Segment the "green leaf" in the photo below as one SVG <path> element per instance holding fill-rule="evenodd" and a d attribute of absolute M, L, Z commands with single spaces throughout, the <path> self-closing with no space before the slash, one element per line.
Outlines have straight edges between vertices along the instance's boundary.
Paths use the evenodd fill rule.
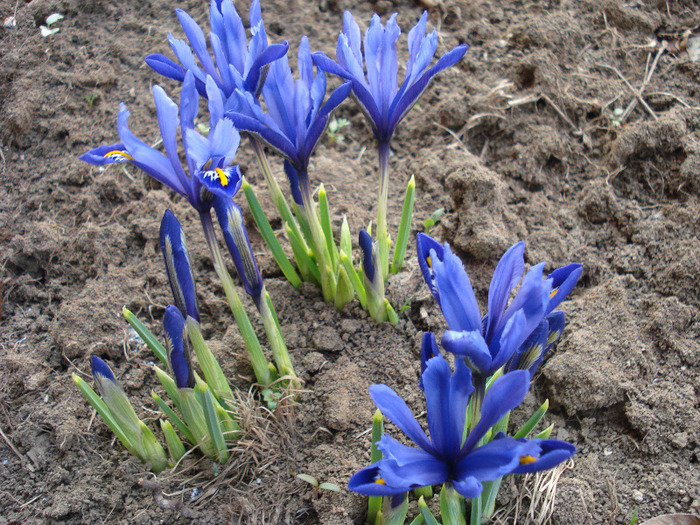
<path fill-rule="evenodd" d="M 319 484 L 318 488 L 324 490 L 328 490 L 336 492 L 340 492 L 341 489 L 336 485 L 332 483 L 326 482 Z"/>
<path fill-rule="evenodd" d="M 444 213 L 445 212 L 444 208 L 440 208 L 434 212 L 429 218 L 424 221 L 423 225 L 425 233 L 430 233 L 430 231 Z"/>
<path fill-rule="evenodd" d="M 391 269 L 391 273 L 397 273 L 402 269 L 413 213 L 415 194 L 415 177 L 412 175 L 408 183 L 405 194 L 401 218 Z"/>
<path fill-rule="evenodd" d="M 419 510 L 427 525 L 440 525 L 436 518 L 432 514 L 425 501 L 423 497 L 420 497 L 418 503 Z"/>
<path fill-rule="evenodd" d="M 308 483 L 317 488 L 321 487 L 320 486 L 318 480 L 312 476 L 311 476 L 307 474 L 297 474 L 296 477 Z"/>
<path fill-rule="evenodd" d="M 191 444 L 196 445 L 197 443 L 189 429 L 184 421 L 167 405 L 163 399 L 159 397 L 153 390 L 151 393 L 152 397 L 167 417 L 180 431 Z"/>
<path fill-rule="evenodd" d="M 166 366 L 168 366 L 167 352 L 163 345 L 159 341 L 156 336 L 151 333 L 146 327 L 131 311 L 124 307 L 122 311 L 123 316 L 145 343 L 154 353 L 159 360 Z"/>
<path fill-rule="evenodd" d="M 517 439 L 527 437 L 544 416 L 549 408 L 549 403 L 548 398 L 529 419 L 520 429 L 513 437 Z"/>

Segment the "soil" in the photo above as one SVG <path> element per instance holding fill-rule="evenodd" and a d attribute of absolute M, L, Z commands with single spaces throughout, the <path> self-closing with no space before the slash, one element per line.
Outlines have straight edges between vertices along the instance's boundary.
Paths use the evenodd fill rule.
<path fill-rule="evenodd" d="M 0 28 L 0 252 L 2 293 L 0 343 L 0 523 L 363 523 L 365 500 L 344 489 L 350 475 L 369 461 L 369 429 L 374 408 L 366 390 L 373 383 L 388 383 L 420 414 L 423 405 L 416 387 L 421 332 L 445 330 L 443 319 L 419 274 L 411 241 L 406 269 L 389 282 L 393 305 L 407 305 L 398 327 L 376 324 L 354 303 L 339 313 L 310 285 L 298 292 L 284 280 L 247 216 L 255 248 L 304 388 L 298 403 L 288 403 L 270 417 L 256 407 L 243 345 L 214 274 L 195 212 L 180 198 L 136 170 L 99 169 L 80 162 L 77 156 L 98 145 L 117 141 L 116 116 L 120 101 L 129 106 L 133 131 L 153 144 L 159 137 L 150 87 L 158 82 L 174 95 L 180 87 L 150 71 L 142 59 L 151 52 L 168 52 L 167 33 L 183 36 L 173 8 L 183 8 L 208 29 L 208 4 L 203 1 L 0 0 L 0 18 L 15 16 L 16 26 Z M 695 0 L 430 1 L 429 7 L 404 0 L 375 2 L 263 0 L 263 14 L 271 41 L 289 40 L 293 57 L 300 37 L 308 34 L 312 48 L 333 56 L 344 9 L 351 9 L 364 28 L 374 10 L 384 16 L 396 11 L 405 34 L 425 7 L 440 36 L 438 55 L 465 41 L 472 46 L 461 63 L 438 77 L 400 127 L 392 143 L 390 231 L 396 231 L 403 186 L 412 173 L 418 182 L 414 234 L 438 207 L 447 210 L 431 234 L 450 243 L 464 260 L 483 309 L 491 274 L 500 255 L 517 240 L 526 240 L 528 265 L 547 260 L 551 269 L 576 260 L 585 266 L 582 280 L 563 306 L 569 320 L 562 339 L 543 366 L 516 422 L 546 398 L 553 404 L 546 421 L 557 425 L 553 436 L 575 443 L 578 453 L 559 479 L 551 524 L 626 523 L 670 512 L 700 513 L 700 63 L 684 51 L 677 35 L 700 26 Z M 138 480 L 153 477 L 114 438 L 72 384 L 71 372 L 89 377 L 89 355 L 107 358 L 142 416 L 154 427 L 159 416 L 149 392 L 157 383 L 149 367 L 154 357 L 129 331 L 119 312 L 125 304 L 156 332 L 170 293 L 158 247 L 158 226 L 165 207 L 172 209 L 184 225 L 195 267 L 205 336 L 244 398 L 247 434 L 230 465 L 219 468 L 193 455 L 180 470 L 157 477 L 164 496 L 141 487 Z M 377 165 L 371 133 L 356 105 L 348 100 L 336 112 L 351 122 L 335 145 L 325 141 L 316 152 L 311 171 L 313 184 L 325 183 L 336 219 L 346 214 L 354 234 L 374 217 Z M 503 483 L 498 521 L 528 523 L 547 510 L 536 504 L 528 518 L 533 482 L 519 478 Z M 274 227 L 281 228 L 250 149 L 243 143 L 237 161 L 269 211 Z M 301 472 L 342 487 L 340 493 L 314 490 L 294 475 Z M 63 14 L 58 33 L 42 38 L 39 28 L 54 11 Z M 181 501 L 198 516 L 193 521 L 162 505 L 164 500 Z M 281 184 L 286 187 L 279 158 L 273 163 Z M 250 1 L 236 3 L 245 20 Z"/>

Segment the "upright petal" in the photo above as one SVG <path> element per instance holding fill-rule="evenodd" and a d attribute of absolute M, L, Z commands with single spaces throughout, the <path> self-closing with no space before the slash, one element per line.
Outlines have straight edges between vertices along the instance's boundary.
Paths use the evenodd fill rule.
<path fill-rule="evenodd" d="M 435 453 L 434 448 L 410 410 L 406 404 L 392 389 L 385 385 L 372 385 L 370 388 L 370 394 L 375 404 L 380 411 L 400 429 L 414 442 L 422 449 L 431 454 Z"/>
<path fill-rule="evenodd" d="M 517 370 L 504 375 L 496 380 L 486 392 L 482 403 L 480 420 L 470 433 L 461 449 L 461 453 L 464 457 L 473 450 L 476 445 L 486 433 L 505 414 L 521 404 L 525 397 L 529 388 L 530 377 L 528 372 L 523 370 Z"/>
<path fill-rule="evenodd" d="M 503 256 L 500 260 L 496 268 L 489 288 L 488 301 L 488 321 L 485 336 L 488 341 L 493 336 L 494 328 L 499 323 L 510 297 L 511 292 L 521 278 L 524 268 L 524 258 L 523 258 L 525 243 L 521 241 L 511 247 Z"/>

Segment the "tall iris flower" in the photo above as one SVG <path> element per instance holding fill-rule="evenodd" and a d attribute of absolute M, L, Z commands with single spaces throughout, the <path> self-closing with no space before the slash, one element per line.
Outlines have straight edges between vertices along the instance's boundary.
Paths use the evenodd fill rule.
<path fill-rule="evenodd" d="M 458 493 L 467 498 L 477 498 L 483 490 L 482 482 L 493 481 L 512 473 L 529 473 L 549 469 L 572 456 L 576 451 L 573 445 L 559 440 L 517 439 L 501 435 L 483 446 L 477 446 L 487 432 L 504 415 L 522 402 L 529 387 L 528 372 L 520 370 L 509 373 L 496 380 L 486 393 L 481 409 L 481 419 L 463 441 L 465 418 L 469 397 L 473 390 L 470 369 L 459 359 L 453 374 L 445 358 L 438 356 L 429 360 L 422 376 L 426 401 L 430 438 L 426 435 L 404 401 L 391 389 L 385 385 L 370 386 L 370 395 L 380 411 L 411 439 L 419 448 L 403 445 L 385 433 L 377 445 L 385 457 L 353 475 L 348 484 L 349 489 L 366 496 L 390 496 L 400 494 L 417 488 L 450 482 Z"/>
<path fill-rule="evenodd" d="M 154 86 L 153 91 L 159 126 L 165 152 L 164 154 L 151 147 L 134 135 L 128 127 L 129 111 L 122 104 L 118 117 L 117 127 L 121 142 L 96 148 L 82 155 L 80 159 L 95 165 L 128 162 L 138 167 L 155 179 L 183 196 L 201 213 L 209 211 L 215 197 L 229 199 L 235 195 L 241 185 L 241 174 L 238 166 L 232 166 L 240 138 L 231 121 L 220 117 L 223 111 L 221 99 L 210 101 L 211 127 L 208 137 L 204 137 L 195 130 L 194 123 L 199 103 L 193 74 L 188 71 L 185 75 L 181 94 L 180 107 L 168 97 L 160 86 Z M 179 159 L 177 147 L 177 127 L 181 128 L 189 176 L 185 171 Z"/>
<path fill-rule="evenodd" d="M 354 95 L 368 119 L 379 142 L 388 144 L 397 125 L 419 98 L 435 75 L 458 62 L 469 47 L 463 43 L 441 57 L 433 67 L 428 68 L 437 49 L 437 31 L 426 35 L 427 11 L 423 13 L 418 23 L 410 31 L 408 37 L 409 58 L 403 82 L 398 87 L 398 64 L 396 44 L 401 31 L 396 21 L 396 14 L 392 15 L 385 27 L 381 22 L 380 17 L 375 13 L 362 41 L 359 26 L 349 11 L 344 13 L 344 27 L 339 36 L 336 52 L 338 63 L 333 61 L 321 52 L 314 53 L 313 60 L 316 65 L 327 72 L 351 81 Z M 361 53 L 361 44 L 365 47 Z"/>
<path fill-rule="evenodd" d="M 551 323 L 556 331 L 561 332 L 563 319 L 559 315 L 549 316 L 552 312 L 571 291 L 582 273 L 582 266 L 574 263 L 558 269 L 547 276 L 543 275 L 544 262 L 533 266 L 525 275 L 515 297 L 508 303 L 511 293 L 520 280 L 524 270 L 524 242 L 517 243 L 506 252 L 496 267 L 489 290 L 488 299 L 488 313 L 482 318 L 469 279 L 462 263 L 452 252 L 448 244 L 441 245 L 428 235 L 418 234 L 417 247 L 420 267 L 433 295 L 440 306 L 449 327 L 442 339 L 442 344 L 445 349 L 464 358 L 475 375 L 477 386 L 483 389 L 486 379 L 511 360 L 519 349 L 532 346 L 530 338 L 543 323 Z M 550 331 L 545 329 L 536 336 L 545 339 L 541 349 L 546 349 Z M 528 370 L 541 357 L 541 353 L 529 362 Z"/>
<path fill-rule="evenodd" d="M 350 83 L 346 83 L 334 90 L 324 105 L 326 86 L 325 74 L 319 70 L 315 76 L 308 39 L 305 35 L 301 40 L 298 53 L 298 67 L 300 78 L 295 81 L 286 56 L 272 63 L 262 93 L 269 112 L 264 112 L 255 98 L 248 92 L 237 90 L 226 103 L 226 116 L 232 119 L 236 127 L 261 139 L 285 157 L 285 171 L 289 178 L 294 200 L 297 204 L 308 206 L 311 196 L 308 178 L 308 166 L 310 158 L 326 127 L 330 114 L 349 94 L 351 87 Z"/>
<path fill-rule="evenodd" d="M 401 32 L 396 20 L 396 14 L 392 15 L 384 27 L 378 15 L 374 15 L 362 42 L 359 26 L 349 11 L 344 13 L 344 29 L 339 35 L 336 52 L 337 63 L 320 52 L 314 53 L 313 61 L 320 69 L 351 81 L 353 94 L 367 118 L 378 141 L 378 149 L 380 174 L 377 213 L 377 236 L 383 279 L 387 277 L 389 269 L 389 239 L 387 229 L 387 220 L 390 141 L 397 126 L 439 72 L 457 63 L 463 56 L 468 48 L 466 44 L 460 45 L 441 57 L 433 66 L 429 67 L 437 47 L 437 31 L 426 34 L 427 12 L 423 13 L 418 23 L 409 31 L 408 40 L 409 57 L 403 82 L 398 85 L 398 62 L 396 44 Z"/>
<path fill-rule="evenodd" d="M 210 23 L 211 27 L 210 42 L 213 58 L 209 53 L 203 31 L 185 11 L 176 8 L 176 12 L 189 43 L 176 39 L 170 33 L 168 40 L 179 64 L 161 54 L 153 54 L 146 57 L 147 64 L 157 72 L 169 78 L 183 82 L 188 71 L 192 73 L 195 79 L 195 84 L 201 96 L 206 97 L 206 77 L 210 75 L 226 99 L 237 89 L 252 93 L 256 98 L 262 89 L 270 63 L 285 55 L 288 49 L 287 42 L 269 45 L 262 18 L 259 0 L 254 0 L 251 6 L 249 15 L 251 38 L 248 44 L 245 29 L 232 0 L 212 0 L 210 10 Z"/>

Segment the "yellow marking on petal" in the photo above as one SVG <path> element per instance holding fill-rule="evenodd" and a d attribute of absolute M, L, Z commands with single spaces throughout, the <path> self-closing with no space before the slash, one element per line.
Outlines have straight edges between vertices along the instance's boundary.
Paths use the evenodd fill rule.
<path fill-rule="evenodd" d="M 429 255 L 426 257 L 426 261 L 428 265 L 428 267 L 432 269 L 432 264 L 431 257 Z"/>
<path fill-rule="evenodd" d="M 382 485 L 386 485 L 386 482 L 382 479 L 384 478 L 378 478 L 373 482 Z"/>
<path fill-rule="evenodd" d="M 535 457 L 528 455 L 524 455 L 526 456 L 521 456 L 519 460 L 520 464 L 523 465 L 532 463 L 536 461 Z"/>
<path fill-rule="evenodd" d="M 215 168 L 215 171 L 219 177 L 220 182 L 223 187 L 227 186 L 229 182 L 227 175 L 221 168 Z"/>
<path fill-rule="evenodd" d="M 556 296 L 556 294 L 558 290 L 558 288 L 553 289 L 550 293 L 550 296 L 548 297 L 552 298 L 555 294 Z"/>
<path fill-rule="evenodd" d="M 131 161 L 134 161 L 134 158 L 128 153 L 124 151 L 120 150 L 114 150 L 105 154 L 103 157 L 106 158 L 114 156 L 121 156 Z"/>

